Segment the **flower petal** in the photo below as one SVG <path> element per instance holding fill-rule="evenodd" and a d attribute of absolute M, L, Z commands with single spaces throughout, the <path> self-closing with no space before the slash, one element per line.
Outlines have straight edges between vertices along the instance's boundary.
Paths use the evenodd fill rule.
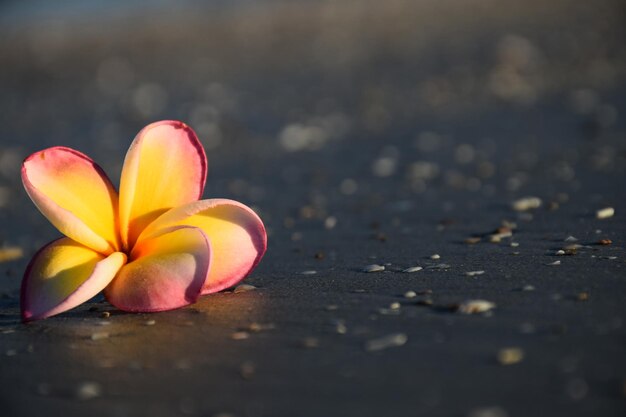
<path fill-rule="evenodd" d="M 141 236 L 140 241 L 153 235 L 161 229 L 177 225 L 185 225 L 197 227 L 203 230 L 210 240 L 213 257 L 211 268 L 202 292 L 204 294 L 216 292 L 234 285 L 248 275 L 261 259 L 267 249 L 267 238 L 264 226 L 260 218 L 248 207 L 236 201 L 224 199 L 208 199 L 194 202 L 172 209 L 161 216 L 150 225 Z"/>
<path fill-rule="evenodd" d="M 202 230 L 191 227 L 177 227 L 163 231 L 163 233 L 152 238 L 143 240 L 136 245 L 131 254 L 131 261 L 122 268 L 115 279 L 105 290 L 105 295 L 109 302 L 122 310 L 136 312 L 149 312 L 175 309 L 195 302 L 199 296 L 207 275 L 211 259 L 211 251 L 209 243 Z"/>
<path fill-rule="evenodd" d="M 66 236 L 100 253 L 109 254 L 119 249 L 116 214 L 118 198 L 116 191 L 107 176 L 98 165 L 85 155 L 72 149 L 63 147 L 53 147 L 33 154 L 26 159 L 22 166 L 22 181 L 27 192 L 40 211 Z"/>
<path fill-rule="evenodd" d="M 90 299 L 106 287 L 126 261 L 126 255 L 120 252 L 114 252 L 107 257 L 92 250 L 68 238 L 63 238 L 52 242 L 41 249 L 32 259 L 26 270 L 21 289 L 21 301 L 22 317 L 24 321 L 41 319 L 55 315 L 70 309 Z"/>
<path fill-rule="evenodd" d="M 202 196 L 207 172 L 207 162 L 203 148 L 192 129 L 183 123 L 176 121 L 161 121 L 147 126 L 138 134 L 128 150 L 121 175 L 119 212 L 120 218 L 121 236 L 126 248 L 132 248 L 137 237 L 150 222 L 169 209 L 198 199 Z"/>

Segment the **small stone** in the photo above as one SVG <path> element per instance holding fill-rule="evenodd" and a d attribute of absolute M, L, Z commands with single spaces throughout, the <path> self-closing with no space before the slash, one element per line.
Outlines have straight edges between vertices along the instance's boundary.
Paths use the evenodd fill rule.
<path fill-rule="evenodd" d="M 245 331 L 239 331 L 231 334 L 231 339 L 236 340 L 244 340 L 249 338 L 249 333 Z"/>
<path fill-rule="evenodd" d="M 444 263 L 438 263 L 440 264 L 436 264 L 427 266 L 427 269 L 442 270 L 448 269 L 451 268 L 451 265 Z"/>
<path fill-rule="evenodd" d="M 405 291 L 404 296 L 403 294 L 404 298 L 411 299 L 416 297 L 417 295 L 418 294 L 414 291 L 410 290 L 406 292 Z"/>
<path fill-rule="evenodd" d="M 438 260 L 442 257 L 438 254 L 434 254 L 430 256 L 430 259 L 434 260 Z"/>
<path fill-rule="evenodd" d="M 404 273 L 412 273 L 420 271 L 424 268 L 420 266 L 413 266 L 407 268 L 402 271 Z"/>
<path fill-rule="evenodd" d="M 569 237 L 568 235 L 568 237 L 564 239 L 564 241 L 570 243 L 576 242 L 579 240 L 575 237 L 570 235 Z"/>
<path fill-rule="evenodd" d="M 589 294 L 586 292 L 581 292 L 576 295 L 576 299 L 579 301 L 585 301 L 589 300 Z"/>
<path fill-rule="evenodd" d="M 472 245 L 475 244 L 479 243 L 481 240 L 481 238 L 479 237 L 469 237 L 464 240 L 464 243 Z"/>
<path fill-rule="evenodd" d="M 105 311 L 101 313 L 101 317 L 104 318 L 108 318 L 112 315 L 111 314 L 109 311 Z"/>
<path fill-rule="evenodd" d="M 342 320 L 337 320 L 335 324 L 335 329 L 336 333 L 341 334 L 346 334 L 347 332 L 347 326 L 346 326 L 344 321 Z"/>
<path fill-rule="evenodd" d="M 146 326 L 152 326 L 156 324 L 156 320 L 152 319 L 148 320 L 145 323 Z"/>
<path fill-rule="evenodd" d="M 276 328 L 275 324 L 273 323 L 267 323 L 263 324 L 255 322 L 249 324 L 246 328 L 248 331 L 257 333 L 266 330 L 272 330 Z"/>
<path fill-rule="evenodd" d="M 486 272 L 483 270 L 477 270 L 475 271 L 471 271 L 465 272 L 465 275 L 471 277 L 472 277 L 484 274 Z"/>
<path fill-rule="evenodd" d="M 95 382 L 83 382 L 76 388 L 75 395 L 76 399 L 84 401 L 99 397 L 102 393 L 102 389 L 101 385 Z"/>
<path fill-rule="evenodd" d="M 457 307 L 457 311 L 462 314 L 478 314 L 488 312 L 496 307 L 495 303 L 486 300 L 478 299 L 471 299 L 463 302 Z"/>
<path fill-rule="evenodd" d="M 384 265 L 374 264 L 370 264 L 372 265 L 368 265 L 362 268 L 362 272 L 368 273 L 379 272 L 386 270 Z"/>
<path fill-rule="evenodd" d="M 502 365 L 510 365 L 518 363 L 522 361 L 525 355 L 523 349 L 516 347 L 510 347 L 504 348 L 499 350 L 497 354 L 497 361 Z"/>
<path fill-rule="evenodd" d="M 538 208 L 542 205 L 542 201 L 539 197 L 526 197 L 513 201 L 512 206 L 513 210 L 518 211 L 525 211 Z"/>
<path fill-rule="evenodd" d="M 398 347 L 404 345 L 408 340 L 408 336 L 403 333 L 394 333 L 383 337 L 367 341 L 365 345 L 365 350 L 369 352 L 374 352 L 383 350 L 394 347 Z"/>
<path fill-rule="evenodd" d="M 330 304 L 332 305 L 328 305 L 324 308 L 328 311 L 334 311 L 339 309 L 339 306 L 335 304 Z"/>
<path fill-rule="evenodd" d="M 555 253 L 556 255 L 561 256 L 566 254 L 567 253 L 563 250 L 557 250 Z"/>
<path fill-rule="evenodd" d="M 520 289 L 523 291 L 535 291 L 536 288 L 532 285 L 525 285 Z"/>
<path fill-rule="evenodd" d="M 240 369 L 239 370 L 240 374 L 243 379 L 247 380 L 251 379 L 254 375 L 256 370 L 256 367 L 254 363 L 249 361 L 246 361 L 240 365 Z"/>
<path fill-rule="evenodd" d="M 561 261 L 560 260 L 556 260 L 556 261 L 546 264 L 546 265 L 551 266 L 556 266 L 561 265 Z"/>
<path fill-rule="evenodd" d="M 2 247 L 4 248 L 0 248 L 0 262 L 6 262 L 14 260 L 19 259 L 23 256 L 23 252 L 22 248 L 18 247 Z"/>
<path fill-rule="evenodd" d="M 511 242 L 510 245 L 512 247 L 519 247 L 519 243 L 517 242 Z"/>
<path fill-rule="evenodd" d="M 319 347 L 320 343 L 318 338 L 314 337 L 307 337 L 301 340 L 301 347 L 309 349 Z"/>
<path fill-rule="evenodd" d="M 109 333 L 107 332 L 96 332 L 91 334 L 91 340 L 96 341 L 105 339 L 109 338 Z"/>
<path fill-rule="evenodd" d="M 611 245 L 613 243 L 611 239 L 600 239 L 597 243 L 600 245 Z"/>
<path fill-rule="evenodd" d="M 317 274 L 317 271 L 315 270 L 306 270 L 299 273 L 302 275 L 313 275 Z"/>
<path fill-rule="evenodd" d="M 614 216 L 615 211 L 613 207 L 605 207 L 607 208 L 600 209 L 596 211 L 596 218 L 599 219 L 604 219 L 609 218 Z"/>
<path fill-rule="evenodd" d="M 337 222 L 337 218 L 333 216 L 330 216 L 326 218 L 324 222 L 324 226 L 327 230 L 331 230 L 332 229 L 336 226 Z"/>
<path fill-rule="evenodd" d="M 402 307 L 401 306 L 399 302 L 394 302 L 390 304 L 389 309 L 394 310 L 398 310 Z"/>
<path fill-rule="evenodd" d="M 241 284 L 237 286 L 236 286 L 233 292 L 235 293 L 239 293 L 251 291 L 258 289 L 253 285 L 247 284 Z"/>

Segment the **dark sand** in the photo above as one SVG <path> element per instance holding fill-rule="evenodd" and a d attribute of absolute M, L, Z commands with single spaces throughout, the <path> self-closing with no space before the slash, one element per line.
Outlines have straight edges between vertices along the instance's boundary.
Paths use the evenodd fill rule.
<path fill-rule="evenodd" d="M 624 5 L 619 2 L 531 1 L 504 4 L 488 1 L 394 2 L 275 2 L 198 9 L 46 10 L 22 13 L 17 1 L 0 5 L 0 235 L 5 248 L 22 248 L 24 257 L 0 263 L 0 416 L 426 416 L 493 417 L 626 415 L 626 122 L 626 66 Z M 234 198 L 256 208 L 269 230 L 269 248 L 263 262 L 245 281 L 257 290 L 212 295 L 185 309 L 157 314 L 128 314 L 116 310 L 100 298 L 53 318 L 24 325 L 19 320 L 19 286 L 24 267 L 37 248 L 58 235 L 26 197 L 19 180 L 19 162 L 30 153 L 54 144 L 75 147 L 96 159 L 116 182 L 127 146 L 144 124 L 164 118 L 181 119 L 195 128 L 206 147 L 211 170 L 205 196 Z M 491 314 L 462 315 L 454 307 L 467 299 L 483 299 L 497 304 Z M 542 207 L 526 212 L 513 211 L 510 203 L 525 196 L 541 197 Z M 514 223 L 513 235 L 492 243 L 487 236 L 505 222 Z M 371 341 L 388 336 L 399 345 L 373 351 Z M 596 219 L 596 209 L 615 207 L 613 218 Z M 362 267 L 384 263 L 385 272 L 363 273 Z M 561 257 L 555 253 L 574 243 L 582 247 Z M 417 264 L 425 269 L 412 273 L 399 272 Z M 464 243 L 471 236 L 483 237 L 479 244 Z M 404 298 L 406 291 L 416 291 L 417 298 Z"/>

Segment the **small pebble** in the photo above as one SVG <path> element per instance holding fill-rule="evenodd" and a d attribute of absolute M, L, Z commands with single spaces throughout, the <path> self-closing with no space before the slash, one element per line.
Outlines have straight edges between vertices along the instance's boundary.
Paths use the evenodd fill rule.
<path fill-rule="evenodd" d="M 414 291 L 410 290 L 406 292 L 405 291 L 404 296 L 403 294 L 404 298 L 411 299 L 416 297 L 417 295 L 418 294 Z"/>
<path fill-rule="evenodd" d="M 568 237 L 564 239 L 564 241 L 570 243 L 576 242 L 579 240 L 575 237 L 570 235 L 569 237 L 568 235 Z"/>
<path fill-rule="evenodd" d="M 111 314 L 109 311 L 105 311 L 101 313 L 101 317 L 104 318 L 108 318 L 112 315 Z"/>
<path fill-rule="evenodd" d="M 561 265 L 561 261 L 559 260 L 552 262 L 545 265 L 552 266 L 556 266 Z"/>
<path fill-rule="evenodd" d="M 600 239 L 598 242 L 599 245 L 611 245 L 613 243 L 612 240 L 608 239 Z"/>
<path fill-rule="evenodd" d="M 502 365 L 510 365 L 518 363 L 522 361 L 525 355 L 523 349 L 516 347 L 510 347 L 504 348 L 499 350 L 497 354 L 497 361 Z"/>
<path fill-rule="evenodd" d="M 91 335 L 91 340 L 96 341 L 109 338 L 109 333 L 107 332 L 96 332 L 92 334 Z"/>
<path fill-rule="evenodd" d="M 519 243 L 517 242 L 511 242 L 510 245 L 512 247 L 519 247 Z"/>
<path fill-rule="evenodd" d="M 600 209 L 596 211 L 596 218 L 599 219 L 604 219 L 609 218 L 614 216 L 615 211 L 613 207 L 605 207 L 607 208 Z"/>
<path fill-rule="evenodd" d="M 368 273 L 379 272 L 386 270 L 384 265 L 374 264 L 370 264 L 372 265 L 368 265 L 362 268 L 362 272 Z"/>
<path fill-rule="evenodd" d="M 471 245 L 479 243 L 481 240 L 481 238 L 479 237 L 471 237 L 467 238 L 463 241 L 467 244 L 469 244 Z"/>
<path fill-rule="evenodd" d="M 522 291 L 535 291 L 536 288 L 532 285 L 526 285 L 521 288 Z"/>
<path fill-rule="evenodd" d="M 152 326 L 156 324 L 156 320 L 152 319 L 148 320 L 145 323 L 146 326 Z"/>
<path fill-rule="evenodd" d="M 239 331 L 231 334 L 231 339 L 236 340 L 244 340 L 249 338 L 249 333 L 244 331 Z"/>
<path fill-rule="evenodd" d="M 239 284 L 241 285 L 236 286 L 233 292 L 236 293 L 240 293 L 255 290 L 258 288 L 254 286 L 249 284 Z"/>
<path fill-rule="evenodd" d="M 471 271 L 465 272 L 465 275 L 471 277 L 472 277 L 484 274 L 486 272 L 483 270 L 477 270 L 475 271 Z"/>
<path fill-rule="evenodd" d="M 339 309 L 339 306 L 335 304 L 330 304 L 332 305 L 328 305 L 324 308 L 328 311 L 334 311 Z"/>
<path fill-rule="evenodd" d="M 89 400 L 98 397 L 102 394 L 102 389 L 101 385 L 95 382 L 83 382 L 76 388 L 75 395 L 76 399 L 83 401 Z"/>
<path fill-rule="evenodd" d="M 512 205 L 513 210 L 518 211 L 525 211 L 538 208 L 542 205 L 542 200 L 537 197 L 524 197 L 513 202 Z"/>
<path fill-rule="evenodd" d="M 402 307 L 401 306 L 399 302 L 392 302 L 389 307 L 389 309 L 394 310 L 398 310 Z"/>
<path fill-rule="evenodd" d="M 458 306 L 457 311 L 462 314 L 478 314 L 488 312 L 496 307 L 495 303 L 486 300 L 478 299 L 471 299 L 463 302 Z"/>
<path fill-rule="evenodd" d="M 405 273 L 412 273 L 420 271 L 424 268 L 420 266 L 412 266 L 414 267 L 409 267 L 403 270 L 402 272 Z"/>
<path fill-rule="evenodd" d="M 442 257 L 438 254 L 434 254 L 430 256 L 430 259 L 434 260 L 438 260 Z"/>
<path fill-rule="evenodd" d="M 299 273 L 302 275 L 313 275 L 317 274 L 317 271 L 315 270 L 306 270 Z"/>
<path fill-rule="evenodd" d="M 319 347 L 320 343 L 318 338 L 314 337 L 307 337 L 301 340 L 301 347 L 310 349 Z"/>
<path fill-rule="evenodd" d="M 589 300 L 589 294 L 586 292 L 581 292 L 577 294 L 576 299 L 579 301 L 585 301 Z"/>
<path fill-rule="evenodd" d="M 561 256 L 566 254 L 567 253 L 563 250 L 557 250 L 555 253 L 556 255 Z"/>
<path fill-rule="evenodd" d="M 395 333 L 379 338 L 370 340 L 366 342 L 365 346 L 365 350 L 369 352 L 374 352 L 383 350 L 394 347 L 398 347 L 404 345 L 408 340 L 408 336 L 403 333 Z"/>

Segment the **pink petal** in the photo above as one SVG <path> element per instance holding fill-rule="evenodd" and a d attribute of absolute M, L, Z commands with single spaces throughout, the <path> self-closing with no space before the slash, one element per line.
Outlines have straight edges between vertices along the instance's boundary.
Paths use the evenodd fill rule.
<path fill-rule="evenodd" d="M 178 227 L 164 230 L 162 234 L 143 240 L 136 245 L 131 253 L 130 260 L 120 271 L 115 279 L 105 290 L 105 295 L 109 302 L 122 310 L 134 312 L 151 312 L 175 309 L 195 302 L 199 296 L 207 275 L 211 261 L 211 249 L 208 241 L 202 230 L 191 227 Z"/>
<path fill-rule="evenodd" d="M 52 242 L 41 249 L 33 258 L 27 268 L 22 282 L 21 293 L 21 301 L 22 317 L 24 321 L 41 319 L 55 315 L 68 310 L 92 298 L 106 287 L 126 261 L 126 254 L 115 252 L 106 257 L 68 238 L 63 238 Z"/>
<path fill-rule="evenodd" d="M 248 207 L 236 201 L 224 199 L 210 199 L 193 202 L 173 209 L 167 212 L 154 221 L 144 232 L 140 237 L 140 241 L 153 235 L 161 230 L 169 227 L 182 225 L 198 227 L 203 230 L 206 235 L 210 240 L 213 258 L 209 274 L 201 294 L 206 294 L 216 292 L 234 285 L 248 275 L 260 261 L 267 249 L 267 235 L 261 219 Z"/>
<path fill-rule="evenodd" d="M 118 200 L 116 191 L 107 176 L 98 165 L 82 153 L 69 148 L 54 147 L 33 154 L 24 161 L 22 168 L 22 178 L 25 189 L 37 207 L 63 234 L 84 245 L 104 254 L 109 254 L 119 249 L 119 243 L 116 213 Z"/>
<path fill-rule="evenodd" d="M 204 151 L 193 130 L 182 122 L 174 121 L 161 121 L 147 126 L 138 134 L 128 150 L 121 175 L 119 214 L 122 240 L 127 248 L 132 248 L 136 239 L 144 228 L 157 217 L 171 208 L 199 199 L 202 195 L 207 173 L 207 161 Z"/>

